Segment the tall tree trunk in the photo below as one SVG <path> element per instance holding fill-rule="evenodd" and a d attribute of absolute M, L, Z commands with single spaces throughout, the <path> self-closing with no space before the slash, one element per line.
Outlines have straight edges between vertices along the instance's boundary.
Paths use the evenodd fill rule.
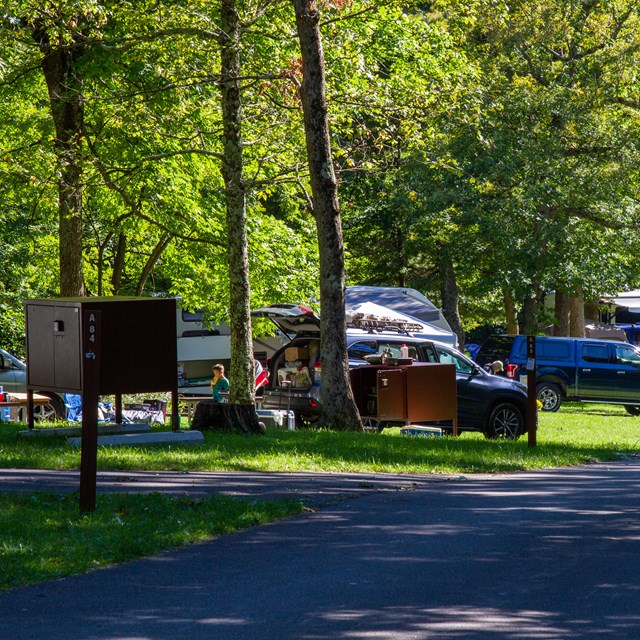
<path fill-rule="evenodd" d="M 584 304 L 585 320 L 596 321 L 600 321 L 599 303 L 598 298 L 591 298 L 593 299 L 586 300 Z"/>
<path fill-rule="evenodd" d="M 542 296 L 540 282 L 534 279 L 531 284 L 530 295 L 524 300 L 523 309 L 523 333 L 527 335 L 537 335 L 540 329 L 540 315 Z M 543 225 L 541 221 L 545 218 L 541 214 L 534 224 L 532 230 L 532 235 L 538 247 L 538 250 L 530 267 L 531 273 L 535 275 L 541 272 L 547 252 L 547 242 Z"/>
<path fill-rule="evenodd" d="M 554 336 L 570 336 L 570 300 L 566 290 L 557 286 L 555 296 L 554 319 Z"/>
<path fill-rule="evenodd" d="M 505 313 L 506 334 L 517 335 L 519 334 L 519 328 L 517 318 L 517 314 L 515 302 L 511 288 L 506 285 L 503 289 L 503 298 Z"/>
<path fill-rule="evenodd" d="M 461 349 L 465 342 L 465 333 L 463 329 L 459 313 L 458 304 L 459 293 L 453 263 L 450 257 L 446 252 L 442 251 L 440 254 L 441 294 L 443 314 L 454 332 L 457 336 L 459 345 Z"/>
<path fill-rule="evenodd" d="M 323 423 L 327 428 L 347 430 L 361 430 L 362 426 L 350 384 L 346 339 L 344 251 L 338 196 L 338 190 L 331 153 L 325 87 L 324 59 L 319 26 L 319 14 L 314 1 L 292 0 L 296 16 L 296 23 L 301 52 L 303 77 L 301 93 L 314 213 L 317 229 L 320 267 L 321 336 Z"/>
<path fill-rule="evenodd" d="M 118 242 L 114 259 L 113 269 L 111 281 L 114 295 L 118 295 L 122 284 L 122 277 L 124 272 L 124 268 L 127 244 L 127 238 L 125 234 L 121 232 L 118 237 Z"/>
<path fill-rule="evenodd" d="M 82 213 L 82 146 L 84 106 L 83 99 L 83 83 L 77 63 L 84 50 L 82 44 L 77 42 L 61 45 L 51 43 L 46 32 L 36 29 L 32 34 L 44 56 L 41 64 L 48 91 L 51 111 L 56 133 L 55 146 L 58 164 L 60 295 L 65 296 L 81 296 L 85 294 L 83 270 Z"/>
<path fill-rule="evenodd" d="M 255 396 L 255 385 L 250 308 L 250 293 L 245 184 L 243 177 L 242 111 L 240 82 L 241 66 L 240 44 L 241 26 L 235 0 L 221 0 L 221 75 L 220 86 L 222 97 L 223 137 L 223 150 L 222 173 L 225 185 L 228 263 L 230 282 L 230 321 L 231 339 L 230 402 L 248 408 L 244 419 L 249 421 L 251 431 L 259 431 L 257 417 L 251 419 Z"/>
<path fill-rule="evenodd" d="M 540 303 L 540 287 L 539 283 L 535 282 L 532 285 L 530 295 L 524 300 L 523 309 L 523 333 L 526 335 L 537 335 L 539 328 L 538 316 Z"/>
<path fill-rule="evenodd" d="M 570 297 L 570 333 L 571 337 L 585 337 L 584 303 L 584 298 L 582 289 L 578 288 L 575 293 L 575 294 Z"/>

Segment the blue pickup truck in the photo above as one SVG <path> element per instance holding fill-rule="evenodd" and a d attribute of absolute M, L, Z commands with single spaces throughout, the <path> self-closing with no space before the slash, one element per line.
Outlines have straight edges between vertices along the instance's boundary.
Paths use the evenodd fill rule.
<path fill-rule="evenodd" d="M 536 337 L 536 360 L 537 394 L 544 411 L 557 411 L 563 400 L 620 404 L 632 415 L 640 415 L 640 349 L 630 344 L 616 341 L 589 339 L 544 337 Z M 526 336 L 506 335 L 492 335 L 484 342 L 476 355 L 476 362 L 482 366 L 497 360 L 501 360 L 507 377 L 526 382 Z"/>

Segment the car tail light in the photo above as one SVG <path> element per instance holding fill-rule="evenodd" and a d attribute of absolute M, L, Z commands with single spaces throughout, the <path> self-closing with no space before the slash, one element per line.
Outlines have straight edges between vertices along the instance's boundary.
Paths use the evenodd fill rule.
<path fill-rule="evenodd" d="M 309 406 L 313 408 L 317 407 L 318 405 L 316 401 L 312 398 L 310 398 L 309 401 Z"/>
<path fill-rule="evenodd" d="M 506 376 L 509 378 L 515 379 L 517 376 L 518 371 L 520 367 L 518 364 L 509 364 L 509 362 L 506 366 Z"/>

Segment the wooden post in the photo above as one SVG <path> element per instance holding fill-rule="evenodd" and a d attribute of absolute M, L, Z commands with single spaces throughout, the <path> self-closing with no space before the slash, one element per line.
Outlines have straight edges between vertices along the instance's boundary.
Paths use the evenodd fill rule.
<path fill-rule="evenodd" d="M 80 477 L 80 512 L 94 511 L 96 504 L 97 446 L 98 405 L 100 381 L 100 345 L 101 312 L 94 310 L 85 310 L 83 317 L 82 348 L 82 435 Z"/>
<path fill-rule="evenodd" d="M 528 438 L 528 446 L 532 448 L 536 446 L 537 442 L 537 392 L 536 388 L 537 384 L 536 373 L 536 351 L 535 336 L 529 335 L 527 337 L 527 393 L 528 397 L 527 410 Z"/>
<path fill-rule="evenodd" d="M 115 396 L 115 422 L 118 424 L 122 424 L 123 417 L 122 414 L 123 409 L 122 400 L 122 394 L 118 392 Z"/>
<path fill-rule="evenodd" d="M 27 421 L 29 430 L 33 430 L 35 421 L 34 405 L 33 394 L 33 390 L 28 388 L 27 393 Z"/>
<path fill-rule="evenodd" d="M 172 431 L 176 432 L 180 430 L 180 421 L 178 399 L 178 393 L 177 388 L 171 389 L 171 402 L 172 406 L 171 417 L 171 421 Z"/>

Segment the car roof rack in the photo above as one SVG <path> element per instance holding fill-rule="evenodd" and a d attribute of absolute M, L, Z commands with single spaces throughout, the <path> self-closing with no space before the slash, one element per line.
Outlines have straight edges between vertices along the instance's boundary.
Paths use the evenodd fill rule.
<path fill-rule="evenodd" d="M 347 326 L 353 328 L 365 330 L 371 333 L 376 332 L 391 332 L 404 333 L 408 334 L 412 332 L 420 332 L 424 328 L 420 324 L 411 322 L 407 320 L 383 318 L 377 318 L 361 314 L 355 314 Z"/>

